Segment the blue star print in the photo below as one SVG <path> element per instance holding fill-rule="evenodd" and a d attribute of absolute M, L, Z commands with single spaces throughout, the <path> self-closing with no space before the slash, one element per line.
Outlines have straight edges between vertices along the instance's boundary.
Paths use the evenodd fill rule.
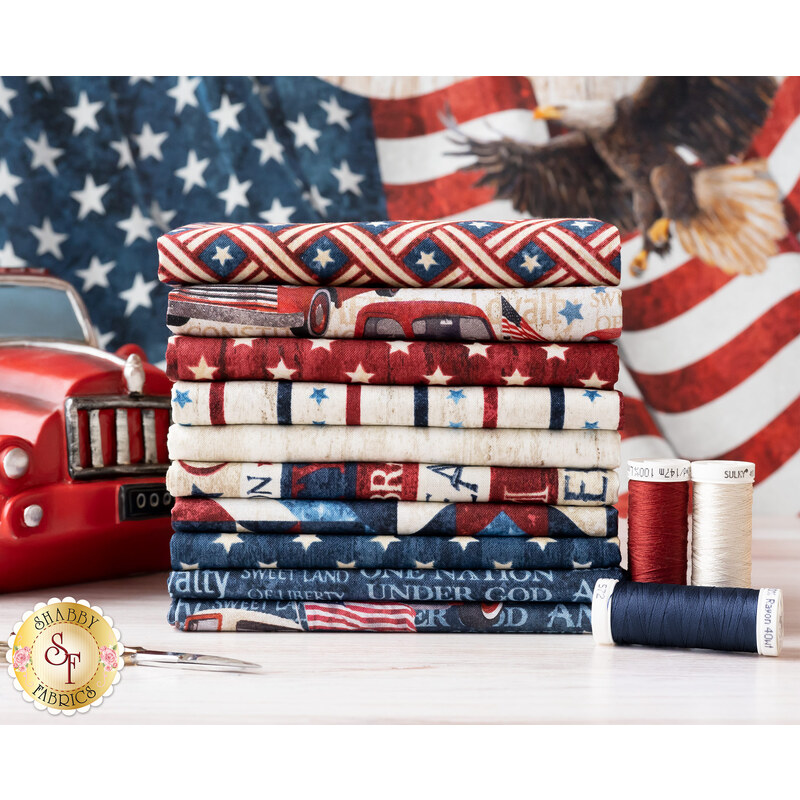
<path fill-rule="evenodd" d="M 312 392 L 309 396 L 309 398 L 315 400 L 319 406 L 324 399 L 329 399 L 326 393 L 325 389 L 314 388 Z"/>
<path fill-rule="evenodd" d="M 449 392 L 448 399 L 453 400 L 456 405 L 458 405 L 459 401 L 465 399 L 465 395 L 463 390 L 459 389 L 460 390 L 450 390 Z"/>
<path fill-rule="evenodd" d="M 574 321 L 583 319 L 581 312 L 582 303 L 572 303 L 569 301 L 565 301 L 565 308 L 558 312 L 561 315 L 567 320 L 567 324 L 570 324 Z"/>
<path fill-rule="evenodd" d="M 586 429 L 598 429 L 599 422 L 598 421 L 592 422 L 586 421 L 584 427 Z"/>
<path fill-rule="evenodd" d="M 588 397 L 593 404 L 594 400 L 600 397 L 600 393 L 596 390 L 590 389 L 583 392 L 583 396 Z"/>
<path fill-rule="evenodd" d="M 593 290 L 595 294 L 605 294 L 605 287 L 597 287 Z"/>
<path fill-rule="evenodd" d="M 173 402 L 177 403 L 182 409 L 186 404 L 193 403 L 189 396 L 189 391 L 182 391 L 175 389 L 173 398 Z"/>
<path fill-rule="evenodd" d="M 327 424 L 326 423 L 325 421 L 312 421 L 312 424 L 315 425 L 319 425 L 323 426 Z"/>
<path fill-rule="evenodd" d="M 452 428 L 462 428 L 463 426 L 463 422 L 449 422 L 449 427 Z"/>

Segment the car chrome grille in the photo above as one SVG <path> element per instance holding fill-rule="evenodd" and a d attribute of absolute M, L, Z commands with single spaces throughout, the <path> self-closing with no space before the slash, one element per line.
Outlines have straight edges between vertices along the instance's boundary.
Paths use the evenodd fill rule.
<path fill-rule="evenodd" d="M 65 403 L 66 430 L 69 472 L 73 478 L 99 478 L 122 475 L 165 474 L 168 464 L 166 436 L 170 420 L 170 397 L 139 396 L 68 397 Z"/>

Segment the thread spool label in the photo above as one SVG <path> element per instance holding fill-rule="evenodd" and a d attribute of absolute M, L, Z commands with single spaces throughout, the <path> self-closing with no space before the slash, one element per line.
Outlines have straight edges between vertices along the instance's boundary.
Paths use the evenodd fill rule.
<path fill-rule="evenodd" d="M 649 482 L 680 482 L 690 480 L 691 466 L 689 460 L 677 459 L 630 459 L 628 463 L 628 479 Z"/>
<path fill-rule="evenodd" d="M 691 466 L 691 477 L 694 482 L 725 483 L 753 483 L 755 478 L 755 464 L 751 462 L 715 460 L 693 462 Z"/>
<path fill-rule="evenodd" d="M 613 645 L 614 643 L 611 633 L 611 607 L 614 588 L 618 582 L 616 579 L 603 578 L 598 580 L 595 585 L 592 600 L 592 632 L 595 643 L 605 645 Z"/>
<path fill-rule="evenodd" d="M 781 650 L 783 635 L 783 610 L 782 593 L 780 589 L 768 588 L 759 590 L 757 618 L 757 647 L 759 655 L 778 656 Z"/>

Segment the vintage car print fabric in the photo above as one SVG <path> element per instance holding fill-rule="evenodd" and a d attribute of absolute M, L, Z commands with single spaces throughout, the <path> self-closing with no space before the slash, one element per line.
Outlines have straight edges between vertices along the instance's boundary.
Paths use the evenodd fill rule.
<path fill-rule="evenodd" d="M 470 343 L 431 341 L 277 338 L 221 338 L 174 336 L 169 339 L 166 356 L 167 374 L 173 380 L 277 380 L 396 385 L 549 386 L 612 389 L 619 375 L 619 359 L 616 345 L 609 342 L 559 344 L 514 342 Z"/>
<path fill-rule="evenodd" d="M 617 285 L 620 278 L 620 234 L 615 226 L 591 219 L 510 220 L 506 221 L 393 221 L 301 224 L 227 223 L 194 224 L 168 232 L 158 239 L 159 277 L 165 283 L 275 283 L 321 285 L 367 285 L 420 287 L 458 285 L 464 287 L 492 286 L 497 287 L 592 285 Z"/>
<path fill-rule="evenodd" d="M 175 531 L 235 532 L 347 534 L 436 535 L 454 536 L 459 535 L 498 537 L 514 536 L 593 537 L 617 534 L 617 510 L 612 507 L 559 506 L 492 503 L 425 503 L 391 500 L 379 501 L 241 499 L 242 498 L 177 498 L 171 515 Z"/>
<path fill-rule="evenodd" d="M 620 337 L 622 322 L 620 287 L 550 287 L 519 289 L 375 289 L 264 285 L 225 285 L 175 288 L 168 295 L 167 325 L 173 333 L 196 336 L 223 337 L 292 336 L 335 339 L 397 339 L 412 340 L 574 342 L 593 340 L 612 341 Z"/>
<path fill-rule="evenodd" d="M 172 394 L 172 420 L 180 425 L 223 425 L 227 424 L 364 426 L 369 425 L 458 428 L 513 428 L 618 430 L 621 417 L 621 395 L 615 391 L 553 387 L 490 387 L 396 386 L 275 381 L 220 381 L 216 382 L 176 382 Z"/>
<path fill-rule="evenodd" d="M 274 568 L 307 569 L 359 569 L 378 568 L 403 569 L 582 569 L 618 566 L 620 562 L 619 538 L 581 538 L 517 537 L 510 541 L 495 537 L 479 539 L 466 535 L 449 537 L 429 536 L 358 536 L 333 534 L 309 537 L 295 534 L 252 534 L 184 533 L 176 532 L 171 539 L 172 565 L 174 569 L 257 568 L 267 565 Z"/>
<path fill-rule="evenodd" d="M 297 463 L 224 462 L 218 464 L 188 461 L 173 461 L 167 473 L 167 487 L 174 497 L 197 497 L 354 500 L 396 500 L 430 502 L 487 502 L 595 506 L 610 505 L 618 500 L 619 478 L 615 470 L 586 470 L 559 468 L 517 468 L 462 466 L 447 464 L 390 463 L 384 462 Z"/>
<path fill-rule="evenodd" d="M 224 600 L 214 601 L 175 599 L 172 603 L 168 616 L 168 622 L 182 631 L 286 632 L 295 631 L 434 633 L 587 633 L 591 631 L 591 603 L 438 603 L 434 604 L 330 602 Z"/>
<path fill-rule="evenodd" d="M 619 432 L 603 430 L 547 430 L 427 428 L 392 426 L 269 426 L 253 425 L 191 426 L 171 425 L 168 436 L 169 455 L 172 460 L 239 461 L 373 461 L 384 459 L 400 462 L 420 462 L 434 454 L 446 462 L 459 465 L 523 467 L 615 468 L 620 464 Z"/>

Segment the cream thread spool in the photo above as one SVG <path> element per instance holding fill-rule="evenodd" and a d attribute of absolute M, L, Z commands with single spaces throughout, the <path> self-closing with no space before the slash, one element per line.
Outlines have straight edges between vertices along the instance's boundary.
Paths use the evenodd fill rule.
<path fill-rule="evenodd" d="M 691 585 L 749 588 L 751 584 L 752 512 L 755 465 L 750 461 L 711 461 L 692 462 L 693 499 Z"/>

